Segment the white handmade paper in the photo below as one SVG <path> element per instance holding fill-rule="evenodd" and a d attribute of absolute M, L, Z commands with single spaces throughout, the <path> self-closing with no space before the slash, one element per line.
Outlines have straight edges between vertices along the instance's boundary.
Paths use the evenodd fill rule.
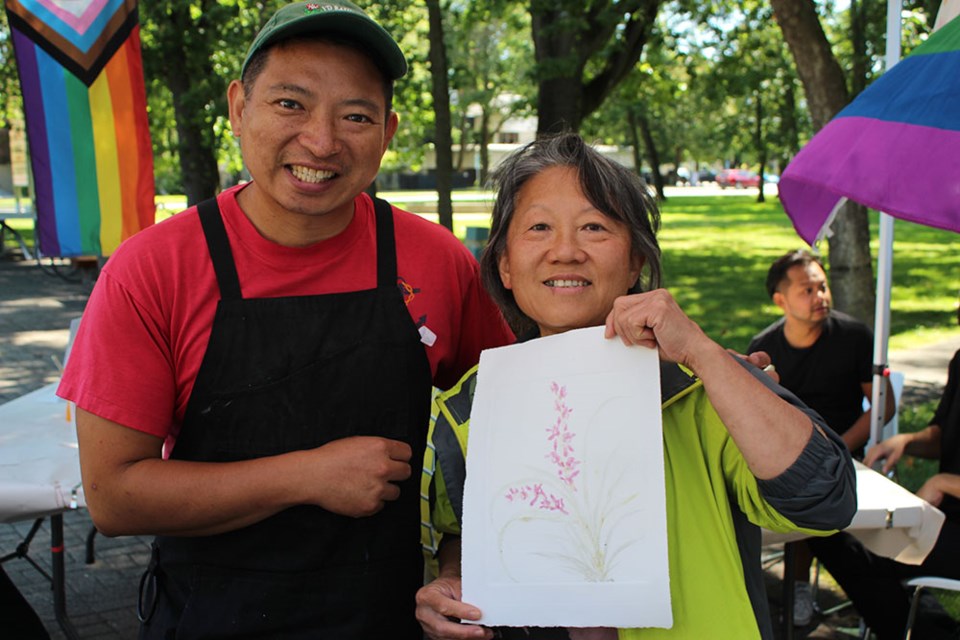
<path fill-rule="evenodd" d="M 548 626 L 671 627 L 658 355 L 654 349 L 624 346 L 619 340 L 605 340 L 602 327 L 574 331 L 483 352 L 470 424 L 462 533 L 462 598 L 483 611 L 482 625 Z"/>

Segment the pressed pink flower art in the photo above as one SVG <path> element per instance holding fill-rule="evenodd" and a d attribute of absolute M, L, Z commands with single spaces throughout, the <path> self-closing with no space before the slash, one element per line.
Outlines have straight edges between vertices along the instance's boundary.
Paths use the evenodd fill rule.
<path fill-rule="evenodd" d="M 568 564 L 587 581 L 597 582 L 609 580 L 609 571 L 620 549 L 611 553 L 607 543 L 607 535 L 619 519 L 636 511 L 623 510 L 633 501 L 633 495 L 626 501 L 600 510 L 592 509 L 578 487 L 584 461 L 577 457 L 575 441 L 577 434 L 571 429 L 569 421 L 573 410 L 568 401 L 566 386 L 554 381 L 549 384 L 553 399 L 554 420 L 545 428 L 544 457 L 548 462 L 553 476 L 537 481 L 529 481 L 510 485 L 503 493 L 503 499 L 524 509 L 534 510 L 534 514 L 524 513 L 504 524 L 503 535 L 515 524 L 528 522 L 537 515 L 558 519 L 558 524 L 563 524 L 569 538 L 567 548 L 573 549 L 574 553 L 556 559 Z"/>
<path fill-rule="evenodd" d="M 574 457 L 574 448 L 572 442 L 575 435 L 569 428 L 567 420 L 572 410 L 566 403 L 566 388 L 553 381 L 550 388 L 555 397 L 555 409 L 557 417 L 553 424 L 547 428 L 547 443 L 551 447 L 545 457 L 555 466 L 557 475 L 561 482 L 574 491 L 576 491 L 575 479 L 579 472 L 576 468 L 582 463 Z M 504 496 L 509 502 L 518 501 L 527 502 L 529 506 L 548 511 L 555 511 L 569 515 L 562 497 L 544 491 L 542 482 L 509 488 Z"/>

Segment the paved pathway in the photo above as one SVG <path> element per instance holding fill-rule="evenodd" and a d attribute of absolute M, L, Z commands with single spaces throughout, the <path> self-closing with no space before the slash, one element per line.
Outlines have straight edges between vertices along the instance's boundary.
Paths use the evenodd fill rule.
<path fill-rule="evenodd" d="M 940 341 L 904 351 L 892 352 L 888 355 L 891 370 L 902 371 L 905 377 L 904 402 L 910 405 L 913 401 L 931 398 L 938 398 L 946 382 L 947 370 L 950 360 L 960 347 L 960 333 Z"/>
<path fill-rule="evenodd" d="M 57 363 L 67 345 L 69 320 L 81 314 L 92 287 L 89 276 L 69 282 L 20 259 L 12 250 L 0 248 L 0 404 L 56 380 L 59 374 Z M 68 612 L 82 639 L 97 640 L 135 638 L 138 626 L 135 611 L 138 578 L 149 557 L 149 539 L 144 537 L 96 538 L 95 563 L 86 565 L 84 543 L 92 525 L 85 510 L 64 514 L 65 532 Z M 949 357 L 960 347 L 959 333 L 954 339 L 907 352 L 891 354 L 891 365 L 907 374 L 904 397 L 907 402 L 938 396 L 944 382 Z M 39 613 L 55 640 L 65 637 L 55 622 L 49 582 L 24 559 L 14 559 L 4 564 L 7 572 Z M 30 521 L 13 524 L 0 524 L 0 556 L 13 552 L 30 529 Z M 843 613 L 812 629 L 797 630 L 796 638 L 840 638 L 835 627 L 856 619 Z M 50 538 L 48 524 L 45 520 L 30 549 L 30 556 L 49 573 L 50 564 L 47 544 Z M 771 582 L 771 605 L 776 616 L 779 594 L 775 570 L 767 576 Z M 836 593 L 826 592 L 822 596 L 825 605 L 839 601 Z"/>
<path fill-rule="evenodd" d="M 0 247 L 0 404 L 57 380 L 59 376 L 58 366 L 68 339 L 70 320 L 81 314 L 92 287 L 90 276 L 60 269 L 61 273 L 73 277 L 70 283 L 47 268 L 42 270 L 34 263 L 21 260 L 8 247 L 5 253 Z M 138 625 L 135 613 L 137 580 L 149 557 L 149 539 L 129 537 L 111 539 L 100 536 L 95 537 L 95 563 L 85 564 L 85 540 L 92 527 L 87 511 L 75 511 L 64 514 L 64 536 L 66 559 L 68 613 L 82 639 L 99 640 L 136 638 Z M 27 560 L 16 558 L 4 563 L 4 568 L 41 617 L 54 639 L 66 638 L 55 621 L 51 585 Z M 0 556 L 13 553 L 29 531 L 32 521 L 0 525 Z M 45 520 L 29 547 L 29 555 L 49 574 L 51 567 L 49 550 L 50 536 L 49 522 Z"/>

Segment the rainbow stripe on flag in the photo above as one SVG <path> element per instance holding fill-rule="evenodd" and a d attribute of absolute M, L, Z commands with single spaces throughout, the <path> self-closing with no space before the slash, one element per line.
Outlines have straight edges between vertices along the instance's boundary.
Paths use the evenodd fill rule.
<path fill-rule="evenodd" d="M 153 223 L 155 212 L 152 150 L 146 111 L 146 98 L 135 3 L 132 9 L 133 20 L 129 19 L 130 2 L 121 2 L 120 23 L 130 29 L 115 29 L 109 39 L 97 38 L 89 31 L 98 24 L 89 11 L 71 22 L 51 13 L 51 17 L 75 30 L 83 26 L 85 36 L 100 47 L 101 55 L 79 71 L 90 83 L 77 75 L 78 68 L 50 45 L 50 39 L 37 38 L 36 22 L 26 25 L 21 15 L 13 13 L 8 0 L 7 8 L 22 90 L 28 143 L 30 149 L 37 216 L 37 240 L 40 253 L 45 256 L 109 256 L 121 241 Z M 110 0 L 93 0 L 87 4 L 110 10 Z M 100 22 L 116 26 L 116 9 L 114 19 Z M 22 0 L 17 5 L 31 4 Z"/>
<path fill-rule="evenodd" d="M 779 184 L 779 196 L 799 235 L 811 245 L 824 235 L 841 203 L 847 198 L 899 218 L 934 227 L 960 232 L 960 16 L 944 25 L 864 91 L 811 139 L 785 170 Z"/>

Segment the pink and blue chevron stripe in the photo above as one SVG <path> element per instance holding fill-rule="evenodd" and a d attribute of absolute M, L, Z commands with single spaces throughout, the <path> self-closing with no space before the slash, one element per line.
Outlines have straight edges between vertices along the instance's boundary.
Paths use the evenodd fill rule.
<path fill-rule="evenodd" d="M 153 166 L 135 2 L 129 20 L 130 2 L 115 0 L 90 0 L 85 10 L 65 11 L 47 0 L 33 2 L 8 0 L 7 8 L 22 90 L 37 215 L 37 243 L 42 256 L 109 256 L 120 242 L 155 221 Z M 69 47 L 94 43 L 101 53 L 77 58 Z M 49 35 L 49 28 L 37 28 L 39 18 L 47 19 L 58 34 L 51 39 L 40 36 L 41 31 Z M 108 37 L 95 32 L 99 27 L 118 24 L 131 27 L 116 29 Z M 27 17 L 10 12 L 13 3 L 18 11 L 29 5 L 34 12 Z M 67 51 L 55 47 L 69 39 Z"/>

